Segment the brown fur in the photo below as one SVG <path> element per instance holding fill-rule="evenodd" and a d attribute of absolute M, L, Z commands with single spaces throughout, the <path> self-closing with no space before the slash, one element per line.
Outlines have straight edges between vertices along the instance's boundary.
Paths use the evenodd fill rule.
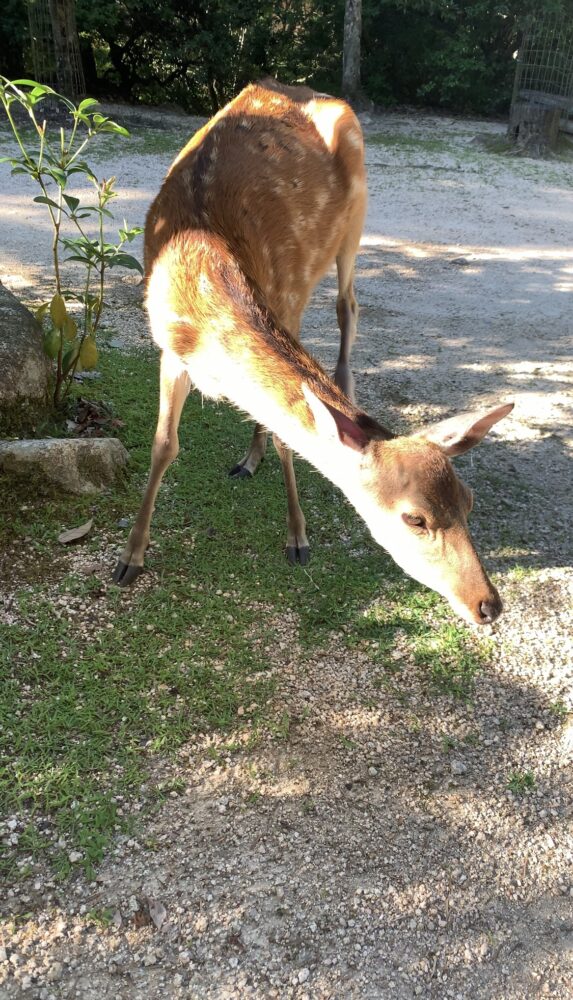
<path fill-rule="evenodd" d="M 462 420 L 462 433 L 448 425 L 443 439 L 397 438 L 354 405 L 349 359 L 356 330 L 358 309 L 353 290 L 353 269 L 365 211 L 366 189 L 362 136 L 358 121 L 346 103 L 304 88 L 289 88 L 268 79 L 248 87 L 191 139 L 176 159 L 148 213 L 145 234 L 146 297 L 153 335 L 162 349 L 160 418 L 153 448 L 150 477 L 140 512 L 115 574 L 116 581 L 128 583 L 141 571 L 155 499 L 164 470 L 178 453 L 177 428 L 191 380 L 206 394 L 226 398 L 258 420 L 250 450 L 233 472 L 252 474 L 263 456 L 269 425 L 282 463 L 288 502 L 288 556 L 306 562 L 308 550 L 304 517 L 298 501 L 291 447 L 296 448 L 345 491 L 375 536 L 412 575 L 445 594 L 461 612 L 475 621 L 494 620 L 502 606 L 480 563 L 467 530 L 466 517 L 471 505 L 469 492 L 457 478 L 446 455 L 459 453 L 476 443 L 511 407 L 503 407 Z M 336 259 L 338 274 L 337 318 L 342 336 L 334 382 L 298 342 L 302 315 L 313 288 Z M 424 529 L 411 525 L 414 517 L 423 518 Z"/>

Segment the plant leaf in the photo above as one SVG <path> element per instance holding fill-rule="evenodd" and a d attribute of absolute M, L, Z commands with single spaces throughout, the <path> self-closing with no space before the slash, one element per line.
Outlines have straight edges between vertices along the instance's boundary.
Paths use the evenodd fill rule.
<path fill-rule="evenodd" d="M 36 81 L 27 79 L 17 79 L 10 81 L 12 85 L 17 86 L 28 86 L 34 88 L 40 88 L 47 93 L 56 93 L 53 89 Z"/>
<path fill-rule="evenodd" d="M 63 189 L 67 182 L 67 172 L 57 167 L 53 166 L 45 172 L 53 178 L 61 189 Z"/>
<path fill-rule="evenodd" d="M 95 99 L 91 98 L 87 98 L 82 100 L 78 106 L 77 110 L 80 114 L 84 112 L 89 108 L 97 105 L 100 103 Z"/>
<path fill-rule="evenodd" d="M 43 196 L 37 196 L 33 198 L 34 203 L 46 204 L 57 209 L 59 208 L 58 204 L 54 201 L 48 197 L 41 195 Z"/>
<path fill-rule="evenodd" d="M 136 270 L 143 276 L 143 268 L 139 261 L 134 256 L 121 252 L 110 257 L 107 261 L 108 267 L 121 266 L 130 269 Z"/>
<path fill-rule="evenodd" d="M 75 212 L 80 203 L 80 199 L 69 195 L 64 194 L 63 198 L 66 204 L 72 213 Z"/>

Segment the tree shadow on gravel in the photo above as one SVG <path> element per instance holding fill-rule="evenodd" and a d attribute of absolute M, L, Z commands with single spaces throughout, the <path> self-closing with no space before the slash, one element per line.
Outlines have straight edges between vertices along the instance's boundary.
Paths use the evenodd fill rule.
<path fill-rule="evenodd" d="M 320 659 L 314 658 L 296 680 L 289 734 L 247 752 L 189 753 L 172 770 L 178 789 L 131 837 L 121 838 L 114 856 L 101 866 L 97 882 L 82 899 L 92 912 L 121 913 L 120 929 L 90 929 L 100 953 L 114 953 L 114 978 L 154 998 L 155 975 L 183 974 L 182 985 L 206 997 L 251 986 L 254 997 L 277 995 L 377 998 L 535 996 L 547 982 L 550 997 L 565 999 L 570 975 L 573 925 L 566 858 L 571 810 L 564 775 L 544 763 L 544 743 L 552 737 L 556 722 L 543 692 L 527 683 L 487 675 L 473 708 L 442 698 L 429 700 L 418 692 L 410 704 L 378 692 L 378 705 L 360 709 L 360 697 L 374 693 L 369 680 L 361 674 L 349 697 L 356 664 L 340 659 L 340 690 L 347 690 L 346 704 L 339 704 L 340 693 L 320 686 Z M 167 912 L 161 932 L 140 923 L 129 899 L 155 893 Z M 521 797 L 508 794 L 507 783 L 513 771 L 535 766 L 535 789 Z M 82 954 L 83 945 L 63 940 L 49 945 L 51 961 Z M 302 683 L 316 692 L 308 713 L 300 712 Z M 140 956 L 155 948 L 153 968 L 145 968 Z"/>

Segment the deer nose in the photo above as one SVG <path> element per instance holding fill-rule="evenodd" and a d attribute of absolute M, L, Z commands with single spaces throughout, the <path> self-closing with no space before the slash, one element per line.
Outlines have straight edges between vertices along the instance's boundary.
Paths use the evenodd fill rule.
<path fill-rule="evenodd" d="M 502 603 L 497 593 L 494 598 L 486 601 L 482 601 L 479 606 L 479 611 L 480 619 L 482 624 L 489 624 L 495 621 L 501 613 L 502 609 Z"/>

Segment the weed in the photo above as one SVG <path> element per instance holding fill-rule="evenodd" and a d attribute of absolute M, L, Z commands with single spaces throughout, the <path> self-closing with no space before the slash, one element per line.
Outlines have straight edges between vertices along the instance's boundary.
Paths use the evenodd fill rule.
<path fill-rule="evenodd" d="M 276 739 L 287 740 L 289 736 L 291 723 L 291 718 L 288 711 L 284 710 L 279 720 L 269 722 L 269 730 Z"/>
<path fill-rule="evenodd" d="M 517 796 L 521 796 L 535 787 L 535 777 L 532 771 L 523 772 L 515 771 L 510 774 L 507 786 L 512 793 Z"/>
<path fill-rule="evenodd" d="M 569 712 L 567 705 L 562 699 L 558 699 L 549 704 L 548 710 L 554 717 L 560 721 L 563 721 L 568 716 Z"/>
<path fill-rule="evenodd" d="M 94 908 L 89 910 L 85 913 L 84 918 L 86 921 L 94 924 L 98 927 L 105 929 L 111 925 L 113 918 L 113 910 L 109 908 L 100 909 Z"/>
<path fill-rule="evenodd" d="M 309 796 L 304 796 L 301 800 L 301 810 L 304 815 L 308 815 L 316 812 L 317 807 L 315 801 Z"/>
<path fill-rule="evenodd" d="M 355 741 L 347 737 L 343 734 L 339 734 L 339 740 L 342 745 L 345 749 L 352 750 L 356 749 L 358 745 Z"/>
<path fill-rule="evenodd" d="M 442 749 L 444 753 L 448 753 L 456 748 L 457 744 L 456 739 L 446 734 L 442 738 Z"/>

